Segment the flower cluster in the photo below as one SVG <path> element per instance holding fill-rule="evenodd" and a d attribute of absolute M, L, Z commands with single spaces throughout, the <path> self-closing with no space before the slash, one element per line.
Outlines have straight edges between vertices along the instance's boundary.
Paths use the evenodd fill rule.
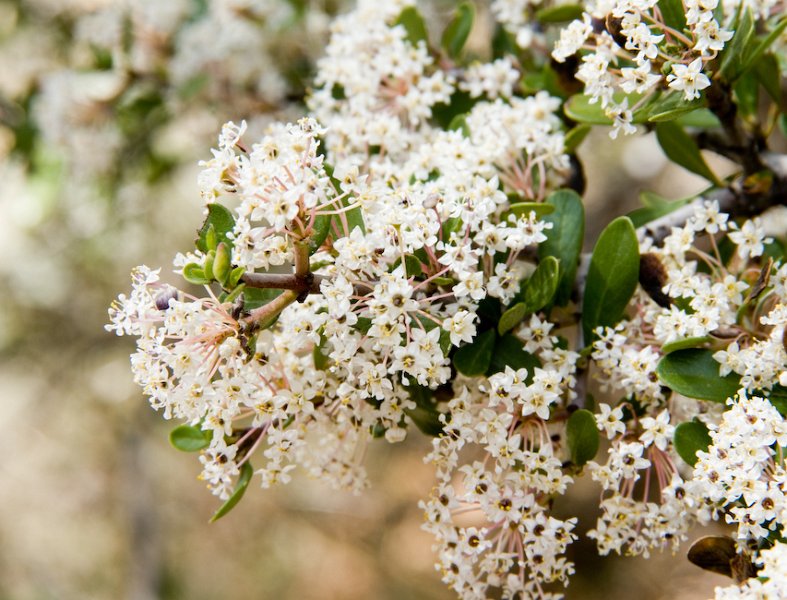
<path fill-rule="evenodd" d="M 572 532 L 577 519 L 560 520 L 549 514 L 550 498 L 565 493 L 572 479 L 562 468 L 567 455 L 566 441 L 555 426 L 568 417 L 567 408 L 574 396 L 577 353 L 559 348 L 557 336 L 549 335 L 550 326 L 534 315 L 517 333 L 533 342 L 534 367 L 513 369 L 510 365 L 501 372 L 491 375 L 483 386 L 457 379 L 454 385 L 458 391 L 448 405 L 449 412 L 443 417 L 444 433 L 433 442 L 433 451 L 426 459 L 436 465 L 438 484 L 424 505 L 427 522 L 423 527 L 437 537 L 438 566 L 444 581 L 463 598 L 487 598 L 489 586 L 502 588 L 504 598 L 531 597 L 546 598 L 544 584 L 557 581 L 567 583 L 574 566 L 563 557 L 567 545 L 577 537 Z"/>
<path fill-rule="evenodd" d="M 226 123 L 198 179 L 207 214 L 194 251 L 176 256 L 175 271 L 205 292 L 182 291 L 160 283 L 158 271 L 135 270 L 133 292 L 112 306 L 108 330 L 139 337 L 132 362 L 136 380 L 165 417 L 185 420 L 190 449 L 199 448 L 203 480 L 224 500 L 256 474 L 264 487 L 289 480 L 296 465 L 338 487 L 359 491 L 368 483 L 362 460 L 367 446 L 375 437 L 400 443 L 415 426 L 436 438 L 426 460 L 437 468 L 437 485 L 422 504 L 443 580 L 463 598 L 556 598 L 554 584 L 566 583 L 574 568 L 565 555 L 578 519 L 556 517 L 550 509 L 585 467 L 601 488 L 600 515 L 590 534 L 600 551 L 643 555 L 680 546 L 692 524 L 723 515 L 738 526 L 739 545 L 781 541 L 784 426 L 777 399 L 787 381 L 785 344 L 787 271 L 758 218 L 737 223 L 712 200 L 701 202 L 658 245 L 624 218 L 612 223 L 614 248 L 594 251 L 584 292 L 574 282 L 582 245 L 580 197 L 564 187 L 571 174 L 560 99 L 544 91 L 524 94 L 522 61 L 513 55 L 459 65 L 452 50 L 436 50 L 421 33 L 413 3 L 402 0 L 381 5 L 367 1 L 337 20 L 308 103 L 312 113 L 293 124 L 271 124 L 256 142 L 247 141 L 247 123 Z M 591 5 L 583 18 L 566 28 L 553 55 L 559 61 L 586 49 L 577 75 L 589 93 L 628 132 L 634 108 L 616 93 L 636 94 L 643 104 L 660 88 L 673 88 L 679 102 L 693 101 L 710 82 L 703 71 L 733 34 L 716 21 L 731 10 L 711 2 L 689 4 L 684 27 L 675 27 L 654 3 L 617 3 Z M 526 2 L 494 2 L 491 10 L 524 49 L 532 47 L 516 14 L 535 8 Z M 606 289 L 608 304 L 578 316 L 581 298 L 619 278 L 630 293 Z M 594 404 L 586 392 L 590 375 L 620 400 Z M 779 558 L 761 553 L 764 577 Z M 585 310 L 599 299 L 584 297 Z M 764 585 L 781 585 L 774 575 Z"/>
<path fill-rule="evenodd" d="M 672 15 L 660 8 L 655 1 L 634 2 L 624 1 L 592 3 L 583 16 L 562 30 L 552 54 L 555 60 L 562 62 L 577 54 L 581 63 L 575 76 L 583 83 L 591 103 L 598 103 L 614 126 L 610 135 L 614 138 L 620 130 L 628 134 L 634 132 L 634 113 L 645 106 L 659 91 L 674 91 L 688 101 L 698 99 L 711 84 L 710 75 L 719 68 L 716 59 L 733 36 L 736 16 L 739 11 L 739 3 L 714 0 L 691 0 L 685 3 L 685 15 Z M 765 1 L 747 3 L 764 21 L 775 10 L 774 3 Z"/>

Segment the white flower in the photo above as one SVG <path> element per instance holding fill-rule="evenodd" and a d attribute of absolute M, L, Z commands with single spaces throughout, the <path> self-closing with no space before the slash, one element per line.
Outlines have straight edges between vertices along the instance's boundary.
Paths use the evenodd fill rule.
<path fill-rule="evenodd" d="M 692 100 L 700 97 L 699 91 L 704 89 L 710 86 L 710 80 L 702 71 L 703 63 L 702 58 L 697 58 L 688 65 L 685 65 L 677 63 L 672 65 L 672 73 L 667 76 L 667 80 L 670 88 L 684 92 L 684 97 L 688 100 Z"/>

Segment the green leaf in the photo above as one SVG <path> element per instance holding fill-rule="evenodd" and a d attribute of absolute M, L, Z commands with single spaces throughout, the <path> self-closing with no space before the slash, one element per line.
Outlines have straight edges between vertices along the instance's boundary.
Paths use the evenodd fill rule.
<path fill-rule="evenodd" d="M 454 365 L 457 370 L 464 375 L 472 377 L 485 374 L 491 362 L 493 349 L 495 344 L 496 335 L 494 330 L 488 330 L 481 334 L 471 343 L 459 348 L 454 355 L 453 360 Z"/>
<path fill-rule="evenodd" d="M 308 242 L 309 246 L 309 254 L 312 255 L 319 250 L 327 237 L 331 229 L 332 215 L 319 215 L 314 220 L 312 237 L 311 235 Z"/>
<path fill-rule="evenodd" d="M 712 443 L 708 429 L 705 424 L 699 421 L 692 421 L 679 424 L 675 429 L 673 439 L 674 446 L 677 453 L 685 462 L 691 466 L 695 466 L 698 460 L 696 454 L 699 451 L 706 452 Z"/>
<path fill-rule="evenodd" d="M 710 169 L 702 156 L 699 148 L 693 138 L 686 133 L 681 126 L 673 122 L 661 122 L 656 125 L 656 134 L 660 145 L 669 159 L 688 170 L 705 178 L 720 187 L 725 186 Z"/>
<path fill-rule="evenodd" d="M 238 503 L 244 495 L 253 474 L 253 468 L 247 460 L 240 468 L 240 475 L 237 483 L 235 489 L 232 494 L 214 514 L 209 521 L 212 523 L 229 513 Z"/>
<path fill-rule="evenodd" d="M 675 121 L 683 127 L 691 127 L 699 129 L 712 129 L 721 127 L 721 122 L 713 112 L 706 108 L 700 108 L 691 111 L 680 116 Z"/>
<path fill-rule="evenodd" d="M 183 268 L 183 278 L 190 283 L 197 285 L 208 285 L 212 280 L 206 276 L 204 269 L 199 265 L 195 263 L 188 263 Z"/>
<path fill-rule="evenodd" d="M 781 104 L 781 82 L 780 71 L 778 61 L 775 56 L 771 54 L 767 54 L 754 64 L 754 72 L 757 79 L 769 95 L 777 104 Z"/>
<path fill-rule="evenodd" d="M 772 389 L 763 395 L 767 397 L 770 402 L 783 417 L 787 416 L 787 389 L 779 384 L 775 384 Z"/>
<path fill-rule="evenodd" d="M 450 124 L 456 116 L 468 113 L 479 100 L 471 97 L 468 92 L 457 90 L 451 96 L 448 103 L 439 103 L 432 106 L 432 116 L 440 127 L 445 130 L 448 130 Z"/>
<path fill-rule="evenodd" d="M 559 275 L 559 261 L 553 256 L 547 256 L 540 261 L 538 266 L 527 282 L 524 292 L 523 300 L 526 306 L 528 313 L 536 312 L 550 303 L 555 295 L 560 280 Z"/>
<path fill-rule="evenodd" d="M 354 229 L 359 228 L 365 234 L 366 230 L 362 211 L 360 206 L 356 206 L 343 214 L 346 220 L 347 226 L 347 234 L 351 233 Z M 345 198 L 342 202 L 344 206 L 348 206 L 352 203 L 350 198 Z M 342 219 L 341 214 L 337 218 Z"/>
<path fill-rule="evenodd" d="M 461 131 L 465 138 L 470 138 L 471 134 L 466 118 L 466 114 L 457 114 L 451 121 L 448 126 L 448 130 L 452 131 L 456 130 Z"/>
<path fill-rule="evenodd" d="M 241 279 L 245 272 L 245 268 L 240 266 L 236 267 L 231 271 L 228 282 L 228 288 L 232 289 L 236 287 Z"/>
<path fill-rule="evenodd" d="M 215 248 L 208 247 L 207 238 L 209 230 L 212 225 L 214 232 L 210 235 L 215 237 L 215 243 L 224 242 L 232 248 L 232 240 L 226 236 L 233 230 L 235 225 L 235 221 L 233 216 L 229 209 L 218 203 L 207 204 L 208 214 L 202 226 L 198 232 L 198 236 L 195 242 L 196 248 L 203 252 L 207 252 L 211 249 Z"/>
<path fill-rule="evenodd" d="M 658 0 L 658 6 L 663 19 L 666 25 L 680 32 L 686 28 L 687 24 L 685 15 L 685 11 L 682 0 Z"/>
<path fill-rule="evenodd" d="M 770 47 L 781 35 L 787 26 L 787 17 L 783 16 L 773 30 L 770 31 L 767 36 L 763 37 L 752 50 L 748 56 L 746 57 L 742 66 L 743 72 L 749 69 L 753 65 L 758 62 L 763 55 Z"/>
<path fill-rule="evenodd" d="M 498 328 L 497 328 L 499 335 L 503 335 L 520 323 L 527 313 L 527 308 L 524 302 L 520 302 L 515 304 L 505 311 L 498 322 Z"/>
<path fill-rule="evenodd" d="M 703 108 L 704 99 L 686 100 L 682 91 L 672 91 L 661 96 L 647 105 L 647 121 L 652 122 L 662 122 L 671 121 Z"/>
<path fill-rule="evenodd" d="M 256 288 L 246 287 L 243 292 L 244 296 L 244 311 L 248 312 L 264 305 L 268 303 L 275 298 L 281 293 L 282 290 L 265 288 Z"/>
<path fill-rule="evenodd" d="M 515 370 L 522 368 L 527 369 L 527 376 L 525 380 L 526 385 L 532 383 L 535 368 L 539 368 L 543 365 L 536 356 L 524 350 L 524 343 L 516 336 L 510 333 L 498 338 L 495 344 L 490 364 L 486 372 L 487 376 L 504 371 L 506 366 L 508 366 Z"/>
<path fill-rule="evenodd" d="M 713 359 L 712 350 L 691 348 L 676 351 L 666 355 L 660 361 L 657 367 L 656 372 L 661 383 L 674 391 L 691 398 L 714 401 L 723 403 L 729 398 L 735 396 L 740 387 L 740 380 L 738 375 L 731 373 L 724 377 L 720 377 L 720 364 Z"/>
<path fill-rule="evenodd" d="M 564 139 L 564 151 L 568 154 L 573 154 L 592 129 L 592 127 L 588 124 L 581 124 L 574 127 L 567 132 Z"/>
<path fill-rule="evenodd" d="M 666 215 L 683 206 L 691 202 L 692 197 L 670 201 L 652 192 L 645 191 L 640 194 L 640 199 L 644 208 L 636 209 L 627 215 L 631 220 L 635 228 L 639 228 L 651 221 Z"/>
<path fill-rule="evenodd" d="M 580 196 L 572 190 L 567 190 L 554 191 L 546 200 L 547 204 L 555 206 L 555 212 L 547 216 L 543 220 L 548 223 L 552 223 L 552 228 L 544 231 L 547 239 L 539 245 L 539 256 L 542 260 L 548 256 L 552 256 L 558 259 L 560 270 L 560 277 L 554 303 L 560 306 L 566 305 L 570 298 L 573 288 L 579 258 L 583 243 L 585 222 L 584 209 Z"/>
<path fill-rule="evenodd" d="M 517 219 L 523 216 L 529 216 L 530 212 L 535 212 L 537 217 L 540 218 L 554 212 L 555 207 L 547 203 L 533 202 L 517 202 L 510 204 L 509 208 L 502 214 L 500 221 L 507 220 L 509 215 L 514 215 Z"/>
<path fill-rule="evenodd" d="M 473 3 L 469 2 L 463 2 L 456 8 L 452 21 L 448 24 L 442 36 L 441 45 L 450 57 L 455 59 L 460 55 L 472 29 L 475 16 L 475 7 Z"/>
<path fill-rule="evenodd" d="M 661 349 L 663 354 L 668 354 L 678 350 L 681 350 L 689 348 L 699 348 L 710 342 L 712 338 L 709 336 L 703 336 L 699 337 L 694 337 L 676 340 L 663 345 Z"/>
<path fill-rule="evenodd" d="M 564 112 L 567 117 L 579 123 L 584 123 L 592 125 L 612 125 L 612 119 L 606 115 L 599 102 L 591 103 L 589 97 L 581 93 L 570 97 L 563 107 Z M 641 94 L 631 94 L 627 95 L 620 93 L 614 93 L 613 98 L 616 103 L 621 103 L 624 99 L 628 99 L 628 107 L 634 106 L 641 99 Z M 633 115 L 633 123 L 643 123 L 646 119 L 647 111 L 643 110 L 636 110 Z"/>
<path fill-rule="evenodd" d="M 756 49 L 752 40 L 754 33 L 754 19 L 749 7 L 740 8 L 735 20 L 730 28 L 735 32 L 732 38 L 725 46 L 720 56 L 721 62 L 718 73 L 720 77 L 724 78 L 727 82 L 734 83 L 739 76 L 743 74 L 745 68 L 749 63 L 749 57 Z M 742 2 L 739 7 L 745 7 Z"/>
<path fill-rule="evenodd" d="M 758 108 L 759 92 L 759 83 L 755 71 L 750 71 L 740 76 L 737 80 L 734 86 L 734 94 L 735 102 L 738 108 L 738 114 L 745 119 L 750 117 L 756 113 Z"/>
<path fill-rule="evenodd" d="M 189 425 L 180 425 L 171 431 L 169 435 L 169 439 L 172 446 L 177 449 L 184 452 L 196 452 L 205 449 L 210 445 L 211 435 L 198 427 Z"/>
<path fill-rule="evenodd" d="M 216 255 L 212 267 L 213 273 L 213 277 L 223 285 L 227 283 L 231 274 L 232 269 L 231 260 L 231 251 L 228 245 L 224 242 L 220 242 L 216 250 Z"/>
<path fill-rule="evenodd" d="M 594 338 L 594 329 L 599 326 L 612 326 L 619 321 L 638 283 L 639 265 L 639 247 L 634 227 L 628 217 L 618 217 L 607 226 L 599 237 L 592 254 L 584 292 L 583 307 L 583 323 L 584 345 L 590 345 Z"/>
<path fill-rule="evenodd" d="M 566 428 L 567 444 L 570 452 L 571 462 L 578 466 L 582 466 L 595 457 L 600 445 L 600 436 L 593 413 L 585 409 L 579 409 L 572 413 L 568 420 Z"/>
<path fill-rule="evenodd" d="M 576 19 L 581 19 L 584 11 L 582 5 L 568 4 L 552 6 L 536 11 L 536 19 L 541 23 L 562 23 L 572 21 Z"/>
<path fill-rule="evenodd" d="M 314 344 L 312 352 L 313 359 L 315 368 L 322 371 L 326 370 L 330 363 L 330 357 L 325 353 L 325 349 L 327 340 L 321 330 L 320 340 L 319 344 Z"/>
<path fill-rule="evenodd" d="M 433 393 L 429 388 L 413 384 L 405 387 L 410 394 L 410 398 L 416 403 L 416 409 L 407 409 L 405 412 L 415 424 L 421 432 L 432 437 L 439 436 L 443 431 L 443 426 L 439 418 L 441 413 L 437 410 L 435 402 L 433 398 Z"/>
<path fill-rule="evenodd" d="M 408 6 L 400 13 L 393 25 L 402 25 L 407 33 L 407 39 L 412 45 L 416 46 L 422 41 L 428 44 L 428 35 L 425 23 L 423 17 L 415 6 Z"/>

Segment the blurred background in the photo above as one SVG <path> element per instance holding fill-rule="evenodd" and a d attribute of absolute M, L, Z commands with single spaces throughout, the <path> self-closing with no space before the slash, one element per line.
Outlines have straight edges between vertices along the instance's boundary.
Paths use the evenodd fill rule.
<path fill-rule="evenodd" d="M 197 479 L 199 461 L 168 446 L 167 435 L 172 426 L 154 413 L 132 381 L 128 359 L 134 340 L 105 333 L 106 309 L 114 296 L 129 289 L 129 272 L 134 265 L 162 266 L 165 280 L 173 253 L 188 248 L 202 217 L 196 182 L 198 159 L 208 158 L 222 122 L 246 118 L 252 139 L 272 120 L 296 119 L 303 114 L 303 96 L 327 37 L 331 15 L 350 9 L 349 0 L 0 0 L 0 469 L 0 599 L 213 599 L 235 597 L 270 599 L 451 599 L 434 569 L 430 536 L 419 529 L 423 518 L 416 502 L 433 486 L 433 470 L 421 462 L 430 442 L 416 433 L 402 446 L 374 445 L 368 459 L 374 487 L 361 497 L 335 492 L 301 476 L 285 488 L 262 492 L 252 485 L 242 503 L 225 520 L 207 524 L 218 503 Z M 702 182 L 677 169 L 670 169 L 650 136 L 611 142 L 603 131 L 585 141 L 582 150 L 588 172 L 589 240 L 613 217 L 636 206 L 638 190 L 651 189 L 673 198 L 702 189 Z M 578 572 L 566 597 L 587 599 L 633 598 L 640 600 L 707 598 L 726 579 L 693 568 L 681 554 L 642 559 L 600 558 L 584 536 L 570 550 Z M 593 526 L 599 489 L 585 477 L 557 511 L 581 515 L 580 534 Z M 451 1 L 435 6 L 430 21 L 448 13 Z"/>

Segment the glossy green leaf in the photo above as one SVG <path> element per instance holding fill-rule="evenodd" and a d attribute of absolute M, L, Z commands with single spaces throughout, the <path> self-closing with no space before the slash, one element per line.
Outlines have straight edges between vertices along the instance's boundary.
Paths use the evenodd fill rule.
<path fill-rule="evenodd" d="M 687 24 L 685 14 L 685 9 L 682 0 L 659 0 L 657 5 L 666 25 L 673 29 L 681 32 L 686 28 Z"/>
<path fill-rule="evenodd" d="M 212 237 L 211 242 L 215 239 L 215 243 L 225 242 L 232 248 L 232 240 L 226 236 L 233 230 L 235 225 L 235 221 L 233 216 L 229 209 L 218 203 L 207 204 L 208 214 L 202 226 L 198 232 L 198 236 L 195 242 L 196 248 L 203 252 L 208 252 L 211 248 L 208 247 L 208 240 L 209 230 L 212 226 L 214 231 L 210 235 L 216 238 Z"/>
<path fill-rule="evenodd" d="M 523 300 L 528 313 L 533 313 L 547 306 L 553 299 L 557 289 L 560 279 L 559 274 L 559 261 L 553 256 L 547 256 L 540 261 L 536 269 L 527 281 L 523 296 Z"/>
<path fill-rule="evenodd" d="M 561 4 L 563 5 L 550 6 L 537 11 L 536 18 L 540 23 L 563 23 L 582 18 L 584 10 L 582 6 L 577 4 Z"/>
<path fill-rule="evenodd" d="M 491 361 L 486 373 L 488 376 L 498 372 L 504 371 L 506 366 L 510 367 L 515 370 L 522 368 L 527 369 L 527 375 L 525 379 L 526 384 L 532 383 L 535 368 L 539 368 L 543 365 L 536 356 L 524 350 L 524 343 L 516 336 L 510 333 L 498 338 L 495 343 Z"/>
<path fill-rule="evenodd" d="M 202 430 L 198 427 L 189 425 L 180 425 L 171 431 L 169 435 L 169 439 L 172 446 L 177 449 L 184 452 L 196 452 L 207 448 L 210 444 L 211 438 L 211 434 Z"/>
<path fill-rule="evenodd" d="M 496 335 L 494 330 L 489 330 L 479 335 L 472 343 L 459 348 L 454 355 L 453 362 L 456 369 L 461 373 L 467 376 L 479 376 L 486 373 L 492 358 L 492 354 L 495 343 Z"/>
<path fill-rule="evenodd" d="M 544 231 L 547 239 L 539 245 L 539 256 L 542 260 L 548 256 L 556 257 L 559 262 L 560 276 L 554 302 L 560 306 L 566 305 L 570 298 L 573 288 L 579 258 L 583 244 L 585 221 L 584 209 L 580 196 L 572 190 L 559 190 L 554 192 L 547 198 L 546 203 L 555 207 L 555 212 L 544 217 L 544 221 L 552 224 L 552 228 Z"/>
<path fill-rule="evenodd" d="M 568 420 L 566 428 L 566 437 L 572 463 L 578 466 L 582 466 L 595 457 L 600 445 L 600 437 L 594 415 L 589 411 L 585 409 L 579 409 L 572 413 Z"/>
<path fill-rule="evenodd" d="M 736 81 L 739 76 L 743 74 L 745 68 L 749 63 L 749 58 L 756 49 L 756 41 L 752 39 L 754 35 L 754 20 L 751 9 L 747 6 L 739 10 L 735 20 L 730 28 L 735 32 L 731 40 L 727 42 L 721 54 L 721 62 L 718 73 L 720 77 L 731 83 Z M 741 3 L 741 7 L 746 6 Z"/>
<path fill-rule="evenodd" d="M 195 263 L 188 263 L 183 268 L 183 278 L 190 283 L 197 285 L 205 285 L 211 283 L 212 279 L 207 277 L 203 268 L 199 265 Z"/>
<path fill-rule="evenodd" d="M 497 330 L 500 335 L 503 335 L 520 323 L 528 312 L 527 307 L 524 302 L 519 302 L 507 309 L 502 315 L 499 321 Z"/>
<path fill-rule="evenodd" d="M 707 426 L 703 423 L 698 421 L 692 421 L 679 424 L 675 429 L 673 439 L 674 446 L 677 453 L 685 462 L 691 466 L 695 466 L 698 459 L 696 455 L 698 451 L 706 452 L 712 443 Z"/>
<path fill-rule="evenodd" d="M 594 329 L 599 326 L 613 326 L 619 321 L 638 283 L 639 267 L 639 247 L 634 227 L 628 217 L 618 217 L 605 228 L 595 245 L 591 258 L 583 297 L 583 324 L 584 344 L 589 345 L 594 339 Z"/>
<path fill-rule="evenodd" d="M 446 28 L 442 36 L 441 45 L 450 57 L 455 59 L 460 55 L 472 29 L 475 16 L 475 7 L 473 3 L 468 1 L 462 3 L 456 8 L 453 18 Z"/>
<path fill-rule="evenodd" d="M 692 137 L 687 134 L 680 125 L 674 122 L 661 122 L 656 125 L 656 134 L 660 145 L 669 159 L 690 171 L 699 175 L 721 187 L 724 185 L 715 175 L 708 166 L 701 154 L 699 147 Z"/>
<path fill-rule="evenodd" d="M 409 6 L 404 8 L 393 24 L 403 26 L 407 33 L 407 39 L 411 44 L 416 45 L 422 41 L 428 44 L 428 35 L 426 26 L 423 18 L 416 6 Z"/>
<path fill-rule="evenodd" d="M 690 398 L 714 401 L 723 403 L 729 398 L 735 396 L 740 387 L 740 380 L 738 375 L 731 373 L 724 377 L 720 377 L 720 364 L 713 359 L 712 350 L 691 348 L 676 351 L 666 355 L 660 361 L 656 370 L 658 377 L 662 384 L 679 393 Z"/>
<path fill-rule="evenodd" d="M 245 493 L 253 474 L 253 468 L 248 461 L 241 466 L 238 481 L 232 494 L 214 514 L 210 520 L 211 524 L 229 513 L 240 501 Z"/>
<path fill-rule="evenodd" d="M 700 337 L 695 337 L 680 339 L 664 344 L 661 349 L 663 354 L 668 354 L 680 350 L 691 348 L 699 348 L 710 342 L 712 338 L 708 336 L 702 336 Z"/>

